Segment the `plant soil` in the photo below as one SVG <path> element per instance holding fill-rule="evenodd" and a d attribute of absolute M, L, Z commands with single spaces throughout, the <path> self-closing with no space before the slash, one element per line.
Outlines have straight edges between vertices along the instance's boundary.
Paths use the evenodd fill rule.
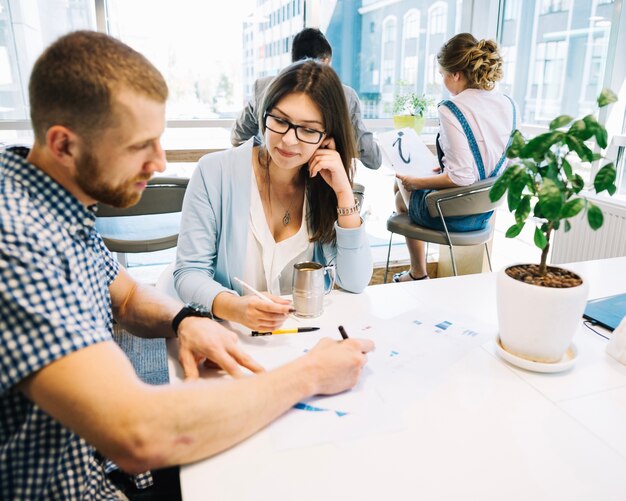
<path fill-rule="evenodd" d="M 582 279 L 576 274 L 568 270 L 556 267 L 548 266 L 546 275 L 542 276 L 539 273 L 540 266 L 533 264 L 514 265 L 505 270 L 507 275 L 516 280 L 534 285 L 546 287 L 559 288 L 568 288 L 578 286 L 582 284 Z"/>

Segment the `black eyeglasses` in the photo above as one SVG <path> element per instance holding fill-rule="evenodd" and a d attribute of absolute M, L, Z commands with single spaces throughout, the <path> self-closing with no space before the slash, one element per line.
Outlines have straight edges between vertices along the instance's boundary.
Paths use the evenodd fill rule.
<path fill-rule="evenodd" d="M 264 123 L 266 128 L 278 134 L 286 134 L 290 129 L 294 129 L 296 137 L 299 141 L 310 144 L 318 144 L 326 133 L 324 132 L 304 126 L 296 125 L 282 118 L 273 115 L 268 112 L 264 113 Z"/>

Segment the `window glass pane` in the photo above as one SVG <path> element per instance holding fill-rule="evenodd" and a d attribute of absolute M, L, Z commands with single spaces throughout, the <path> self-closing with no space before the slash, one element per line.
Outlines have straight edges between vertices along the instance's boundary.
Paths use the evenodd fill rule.
<path fill-rule="evenodd" d="M 28 119 L 28 81 L 33 64 L 44 48 L 61 35 L 76 29 L 95 29 L 95 14 L 93 0 L 0 0 L 0 119 Z M 2 140 L 18 139 L 18 134 L 12 130 L 13 138 L 7 137 L 7 133 L 3 133 Z M 30 137 L 30 133 L 21 133 L 26 135 Z"/>
<path fill-rule="evenodd" d="M 360 2 L 337 2 L 333 12 L 328 15 L 328 26 L 326 32 L 336 53 L 344 44 L 345 35 L 332 26 L 345 21 L 346 17 L 356 18 L 359 22 L 353 21 L 352 26 L 361 26 L 358 42 L 350 52 L 341 54 L 341 62 L 334 56 L 333 65 L 345 83 L 352 86 L 358 93 L 363 104 L 363 113 L 366 118 L 386 118 L 392 116 L 392 103 L 399 90 L 430 94 L 435 102 L 445 97 L 435 56 L 443 43 L 457 32 L 463 4 L 460 0 L 382 2 L 375 0 L 364 0 Z M 355 9 L 339 9 L 340 4 L 361 4 Z"/>
<path fill-rule="evenodd" d="M 537 0 L 533 1 L 503 0 L 505 13 L 500 33 L 502 33 L 500 42 L 505 62 L 505 73 L 502 91 L 512 94 L 520 108 L 523 123 L 545 125 L 558 114 L 578 116 L 595 110 L 595 99 L 601 90 L 604 77 L 613 9 L 613 0 Z"/>
<path fill-rule="evenodd" d="M 400 81 L 407 82 L 416 93 L 432 93 L 435 99 L 442 97 L 435 56 L 443 42 L 456 32 L 463 3 L 459 0 L 382 2 L 375 0 L 242 0 L 220 4 L 220 13 L 216 16 L 215 3 L 192 0 L 178 0 L 174 9 L 169 0 L 106 0 L 107 31 L 146 55 L 165 75 L 171 94 L 167 109 L 168 119 L 191 118 L 234 118 L 252 94 L 254 81 L 259 77 L 273 75 L 290 63 L 291 38 L 306 25 L 318 27 L 325 33 L 334 49 L 333 65 L 344 83 L 353 87 L 362 98 L 364 118 L 390 117 L 393 99 Z M 28 118 L 26 90 L 30 67 L 43 48 L 61 34 L 77 29 L 95 29 L 95 0 L 0 0 L 0 94 L 0 119 Z"/>

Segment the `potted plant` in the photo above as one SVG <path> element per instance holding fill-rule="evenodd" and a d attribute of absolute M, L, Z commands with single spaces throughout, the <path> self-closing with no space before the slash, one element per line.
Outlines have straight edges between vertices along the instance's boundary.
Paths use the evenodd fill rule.
<path fill-rule="evenodd" d="M 511 144 L 506 156 L 514 161 L 497 180 L 490 192 L 491 201 L 498 201 L 506 192 L 509 210 L 514 213 L 515 223 L 505 232 L 508 238 L 516 238 L 530 218 L 535 226 L 533 243 L 542 250 L 540 264 L 523 264 L 511 266 L 501 271 L 497 279 L 497 297 L 500 343 L 505 350 L 516 356 L 542 363 L 552 363 L 560 361 L 570 345 L 587 300 L 588 284 L 582 277 L 566 269 L 546 265 L 552 233 L 562 227 L 565 232 L 571 228 L 568 219 L 584 212 L 592 229 L 599 229 L 603 222 L 603 215 L 598 207 L 580 195 L 585 185 L 583 178 L 571 167 L 577 156 L 581 162 L 595 162 L 603 159 L 603 155 L 593 152 L 584 142 L 593 138 L 601 149 L 607 148 L 607 131 L 591 113 L 581 119 L 575 119 L 567 115 L 558 116 L 549 124 L 549 131 L 526 141 L 518 130 L 514 131 Z M 605 190 L 611 195 L 615 193 L 616 170 L 612 162 L 598 170 L 591 184 L 597 193 Z M 603 107 L 618 100 L 613 92 L 605 88 L 597 99 L 598 106 Z"/>
<path fill-rule="evenodd" d="M 423 94 L 420 95 L 412 91 L 406 91 L 406 84 L 400 84 L 399 90 L 394 99 L 393 105 L 394 121 L 394 127 L 397 129 L 408 127 L 413 128 L 419 135 L 424 125 L 424 114 L 428 107 L 432 105 L 432 99 Z"/>

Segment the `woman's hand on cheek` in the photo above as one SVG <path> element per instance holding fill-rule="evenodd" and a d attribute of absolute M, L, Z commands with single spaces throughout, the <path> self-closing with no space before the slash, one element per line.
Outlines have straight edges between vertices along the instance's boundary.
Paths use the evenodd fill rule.
<path fill-rule="evenodd" d="M 309 173 L 312 178 L 319 174 L 324 180 L 336 193 L 351 192 L 352 190 L 346 171 L 339 154 L 336 150 L 333 138 L 326 138 L 312 156 L 309 162 Z"/>

